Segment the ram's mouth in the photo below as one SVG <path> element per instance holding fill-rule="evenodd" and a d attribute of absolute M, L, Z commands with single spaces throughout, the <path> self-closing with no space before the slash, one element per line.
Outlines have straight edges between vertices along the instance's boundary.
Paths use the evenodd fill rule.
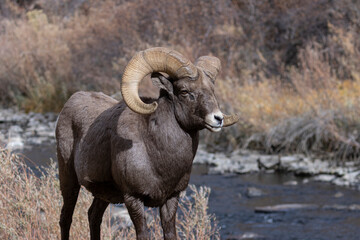
<path fill-rule="evenodd" d="M 218 125 L 216 126 L 206 123 L 205 122 L 205 127 L 209 130 L 213 132 L 218 132 L 222 129 L 222 125 Z"/>

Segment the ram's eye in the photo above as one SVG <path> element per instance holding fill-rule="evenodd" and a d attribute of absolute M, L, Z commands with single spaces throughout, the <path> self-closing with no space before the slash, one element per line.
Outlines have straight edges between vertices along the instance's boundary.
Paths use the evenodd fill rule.
<path fill-rule="evenodd" d="M 180 95 L 185 97 L 186 96 L 190 93 L 186 90 L 182 90 L 180 93 Z"/>

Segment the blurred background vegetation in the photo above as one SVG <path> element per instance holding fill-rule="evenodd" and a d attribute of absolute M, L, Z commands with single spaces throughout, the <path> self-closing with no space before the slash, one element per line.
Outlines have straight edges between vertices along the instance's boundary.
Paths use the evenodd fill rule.
<path fill-rule="evenodd" d="M 18 106 L 22 110 L 40 112 L 53 111 L 58 113 L 71 94 L 79 90 L 101 91 L 110 95 L 119 91 L 122 73 L 127 63 L 135 52 L 151 47 L 160 46 L 173 48 L 193 60 L 203 55 L 214 55 L 221 59 L 223 70 L 217 81 L 216 92 L 224 113 L 238 112 L 241 116 L 241 122 L 219 134 L 202 134 L 209 148 L 231 151 L 239 146 L 272 153 L 297 152 L 329 156 L 338 159 L 358 159 L 360 151 L 360 2 L 355 0 L 222 0 L 216 1 L 168 0 L 107 0 L 103 1 L 87 0 L 1 0 L 0 7 L 0 104 L 4 107 Z M 151 95 L 150 82 L 144 82 L 141 92 L 146 95 Z"/>

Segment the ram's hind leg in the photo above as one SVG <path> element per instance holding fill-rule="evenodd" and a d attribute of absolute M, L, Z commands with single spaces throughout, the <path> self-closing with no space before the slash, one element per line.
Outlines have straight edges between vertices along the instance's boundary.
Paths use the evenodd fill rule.
<path fill-rule="evenodd" d="M 90 232 L 91 240 L 100 240 L 100 236 L 101 230 L 100 228 L 102 220 L 103 215 L 109 203 L 95 197 L 91 206 L 88 211 L 88 221 L 89 219 Z"/>
<path fill-rule="evenodd" d="M 69 234 L 70 228 L 72 221 L 73 212 L 75 207 L 78 195 L 80 188 L 76 175 L 74 168 L 66 165 L 60 154 L 58 152 L 59 171 L 60 187 L 63 199 L 63 206 L 61 212 L 60 220 L 61 234 L 61 240 L 69 240 Z"/>

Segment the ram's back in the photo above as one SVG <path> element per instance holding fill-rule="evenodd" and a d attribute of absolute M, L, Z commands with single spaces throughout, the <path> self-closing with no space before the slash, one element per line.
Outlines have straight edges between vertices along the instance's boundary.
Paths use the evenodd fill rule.
<path fill-rule="evenodd" d="M 100 114 L 111 107 L 112 107 L 118 103 L 116 100 L 100 92 L 84 92 L 82 91 L 74 93 L 65 104 L 63 109 L 59 115 L 56 127 L 56 133 L 58 153 L 63 161 L 67 164 L 73 158 L 74 150 L 81 140 L 86 134 L 89 128 Z"/>

